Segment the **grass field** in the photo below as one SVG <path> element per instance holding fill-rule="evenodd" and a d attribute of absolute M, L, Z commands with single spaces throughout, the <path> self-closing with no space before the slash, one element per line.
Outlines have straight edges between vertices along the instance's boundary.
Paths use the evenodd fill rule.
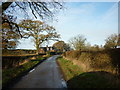
<path fill-rule="evenodd" d="M 64 74 L 65 78 L 65 79 L 67 82 L 68 88 L 120 88 L 119 84 L 120 85 L 118 78 L 114 75 L 108 72 L 103 71 L 99 71 L 85 72 L 79 67 L 77 65 L 73 65 L 72 61 L 64 59 L 65 58 L 60 57 L 59 59 L 58 57 L 58 62 Z"/>

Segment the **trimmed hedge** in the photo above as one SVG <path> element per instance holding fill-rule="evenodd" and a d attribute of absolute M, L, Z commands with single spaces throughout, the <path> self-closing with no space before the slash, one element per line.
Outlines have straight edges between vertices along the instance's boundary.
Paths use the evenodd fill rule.
<path fill-rule="evenodd" d="M 27 58 L 36 57 L 39 55 L 28 55 L 26 56 L 2 56 L 2 67 L 3 69 L 8 68 L 10 68 L 14 67 L 19 66 L 19 64 L 25 61 L 29 61 L 29 59 Z"/>
<path fill-rule="evenodd" d="M 94 69 L 103 69 L 101 70 L 105 69 L 109 69 L 114 70 L 114 68 L 119 75 L 120 73 L 120 50 L 118 47 L 117 49 L 113 49 L 98 51 L 69 51 L 63 54 L 63 56 L 72 60 L 74 60 L 74 59 L 82 62 L 87 65 L 89 64 L 90 67 Z"/>

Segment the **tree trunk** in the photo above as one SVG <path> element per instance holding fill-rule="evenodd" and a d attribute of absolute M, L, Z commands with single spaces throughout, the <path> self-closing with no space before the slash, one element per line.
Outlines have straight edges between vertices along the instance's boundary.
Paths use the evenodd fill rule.
<path fill-rule="evenodd" d="M 36 54 L 39 54 L 39 45 L 36 44 Z"/>

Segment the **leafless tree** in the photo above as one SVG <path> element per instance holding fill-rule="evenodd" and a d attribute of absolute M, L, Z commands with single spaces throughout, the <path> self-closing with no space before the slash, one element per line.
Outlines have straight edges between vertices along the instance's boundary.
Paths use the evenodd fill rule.
<path fill-rule="evenodd" d="M 85 44 L 86 38 L 82 35 L 78 35 L 73 37 L 69 40 L 69 43 L 71 46 L 72 47 L 76 50 L 83 50 L 85 48 Z"/>
<path fill-rule="evenodd" d="M 43 20 L 48 18 L 49 19 L 53 19 L 58 11 L 63 8 L 63 3 L 61 2 L 56 2 L 53 0 L 50 2 L 2 2 L 2 24 L 6 22 L 9 23 L 9 24 L 11 28 L 11 31 L 13 26 L 13 25 L 17 27 L 17 30 L 21 36 L 22 38 L 23 36 L 22 37 L 21 33 L 17 24 L 15 21 L 17 18 L 13 12 L 18 11 L 16 10 L 21 10 L 21 12 L 23 12 L 26 17 L 28 17 L 30 13 L 26 11 L 29 10 L 27 9 L 31 10 L 32 14 L 35 18 L 39 18 L 43 19 Z"/>

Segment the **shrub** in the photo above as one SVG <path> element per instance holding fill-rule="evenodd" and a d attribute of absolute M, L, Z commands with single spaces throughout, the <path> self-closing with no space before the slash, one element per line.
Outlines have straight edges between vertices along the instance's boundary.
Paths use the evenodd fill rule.
<path fill-rule="evenodd" d="M 120 49 L 109 49 L 109 50 L 93 51 L 69 51 L 63 54 L 63 56 L 64 56 L 72 60 L 78 60 L 86 65 L 90 66 L 91 69 L 92 67 L 95 71 L 95 69 L 98 70 L 105 70 L 113 72 L 113 70 L 117 69 L 116 70 L 116 71 L 119 75 L 120 71 Z"/>

